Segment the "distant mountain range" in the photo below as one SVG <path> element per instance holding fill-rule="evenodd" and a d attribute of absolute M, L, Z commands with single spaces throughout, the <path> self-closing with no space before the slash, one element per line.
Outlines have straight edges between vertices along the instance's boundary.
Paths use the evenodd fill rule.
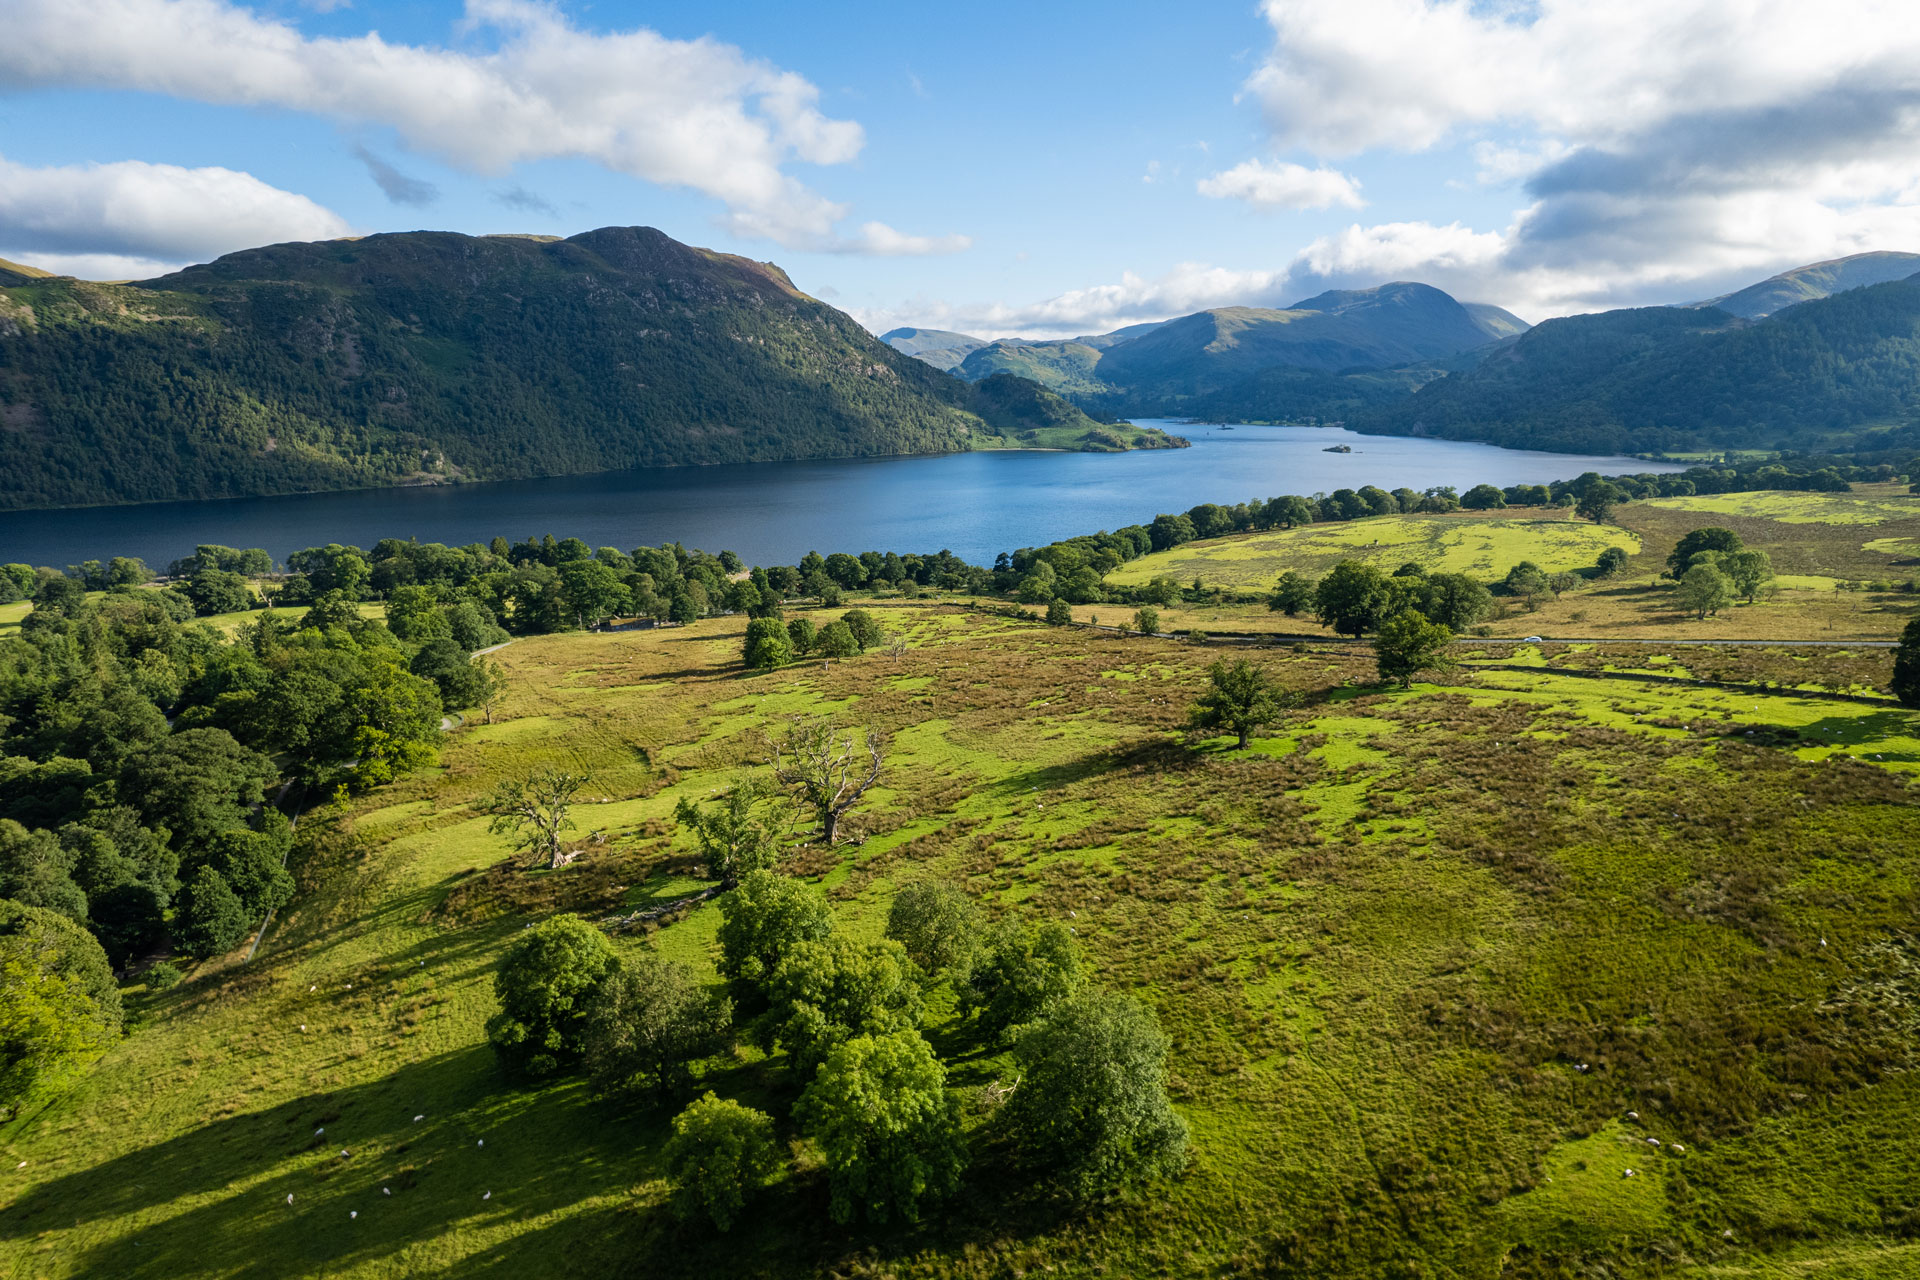
<path fill-rule="evenodd" d="M 1909 309 L 1920 292 L 1920 255 L 1879 251 L 1801 267 L 1707 302 L 1566 317 L 1532 327 L 1500 307 L 1461 303 L 1430 285 L 1403 282 L 1318 295 L 1284 309 L 1220 308 L 1095 336 L 1046 341 L 984 340 L 963 334 L 919 330 L 923 355 L 971 379 L 1009 371 L 1048 387 L 1101 415 L 1338 422 L 1366 432 L 1434 435 L 1569 452 L 1681 450 L 1709 447 L 1891 447 L 1920 429 L 1920 337 Z"/>
<path fill-rule="evenodd" d="M 1102 424 L 1046 389 L 1011 378 L 962 381 L 879 342 L 845 314 L 800 292 L 777 266 L 691 247 L 649 228 L 606 228 L 565 239 L 421 232 L 262 247 L 131 286 L 89 283 L 0 262 L 0 508 L 18 509 L 584 473 L 647 466 L 927 453 L 1024 444 L 1101 450 L 1170 444 L 1168 437 Z"/>

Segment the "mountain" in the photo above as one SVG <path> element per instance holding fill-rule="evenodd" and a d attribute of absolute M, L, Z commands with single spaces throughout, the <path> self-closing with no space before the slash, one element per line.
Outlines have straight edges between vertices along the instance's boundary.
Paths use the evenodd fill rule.
<path fill-rule="evenodd" d="M 0 258 L 0 287 L 4 287 L 26 283 L 31 280 L 48 278 L 53 274 L 38 268 Z"/>
<path fill-rule="evenodd" d="M 880 340 L 906 355 L 918 358 L 940 369 L 951 371 L 971 352 L 987 345 L 986 340 L 951 331 L 905 327 L 894 329 L 880 336 Z"/>
<path fill-rule="evenodd" d="M 583 473 L 635 467 L 940 452 L 1023 441 L 1083 449 L 1168 444 L 1168 437 L 1101 425 L 1046 391 L 988 393 L 882 344 L 842 312 L 799 292 L 777 266 L 683 245 L 650 228 L 606 228 L 563 239 L 420 232 L 261 247 L 130 287 L 35 276 L 0 291 L 0 507 L 17 509 Z"/>
<path fill-rule="evenodd" d="M 1761 319 L 1797 304 L 1862 287 L 1905 279 L 1920 271 L 1920 254 L 1883 251 L 1859 254 L 1797 268 L 1722 297 L 1691 305 L 1698 307 L 1714 307 L 1747 319 Z"/>
<path fill-rule="evenodd" d="M 1006 371 L 1034 380 L 1099 412 L 1117 414 L 1181 414 L 1269 419 L 1302 416 L 1339 417 L 1351 409 L 1392 399 L 1446 372 L 1444 367 L 1376 377 L 1377 372 L 1455 358 L 1526 329 L 1525 322 L 1498 307 L 1463 305 L 1442 291 L 1419 283 L 1397 282 L 1370 289 L 1329 291 L 1282 310 L 1238 307 L 1220 308 L 1094 337 L 1038 342 L 1000 341 L 974 351 L 959 365 L 960 376 L 972 379 Z M 1350 371 L 1370 371 L 1358 381 L 1348 381 Z"/>
<path fill-rule="evenodd" d="M 1398 403 L 1369 410 L 1348 425 L 1367 432 L 1483 440 L 1512 447 L 1595 453 L 1736 448 L 1864 448 L 1885 428 L 1909 428 L 1920 416 L 1920 275 L 1796 304 L 1755 322 L 1716 308 L 1644 308 L 1548 320 L 1488 354 L 1476 367 L 1431 382 Z"/>

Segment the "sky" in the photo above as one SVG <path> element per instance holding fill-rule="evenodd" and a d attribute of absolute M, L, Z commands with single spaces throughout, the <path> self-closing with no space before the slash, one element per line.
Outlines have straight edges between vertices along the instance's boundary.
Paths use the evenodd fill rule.
<path fill-rule="evenodd" d="M 1225 305 L 1282 306 L 1324 290 L 1416 279 L 1527 318 L 1707 298 L 1804 263 L 1877 249 L 1920 250 L 1920 5 L 1907 0 L 1211 0 L 952 6 L 754 0 L 657 3 L 495 0 L 0 0 L 0 257 L 93 279 L 142 278 L 257 244 L 418 229 L 568 235 L 606 225 L 652 225 L 681 240 L 780 264 L 801 288 L 879 330 L 910 325 L 992 336 L 1068 336 Z"/>

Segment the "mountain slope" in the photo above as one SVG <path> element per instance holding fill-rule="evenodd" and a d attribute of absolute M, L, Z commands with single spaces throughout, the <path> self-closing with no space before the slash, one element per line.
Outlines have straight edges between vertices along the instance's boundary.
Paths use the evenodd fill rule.
<path fill-rule="evenodd" d="M 940 369 L 951 371 L 973 351 L 987 345 L 986 340 L 951 331 L 904 327 L 891 330 L 880 336 L 880 340 L 906 355 L 918 358 Z"/>
<path fill-rule="evenodd" d="M 846 315 L 797 291 L 777 266 L 685 246 L 650 228 L 607 228 L 558 241 L 424 232 L 254 249 L 131 287 L 38 278 L 0 292 L 0 505 L 10 509 L 579 473 L 644 466 L 944 452 L 1067 420 L 1084 432 L 1100 425 L 1049 395 L 995 398 L 880 343 Z"/>
<path fill-rule="evenodd" d="M 23 284 L 35 279 L 49 278 L 51 273 L 38 268 L 0 258 L 0 287 L 4 287 Z"/>
<path fill-rule="evenodd" d="M 1626 452 L 1733 447 L 1859 447 L 1874 428 L 1908 424 L 1920 415 L 1920 276 L 1800 303 L 1762 321 L 1748 322 L 1718 309 L 1647 308 L 1549 320 L 1491 354 L 1475 368 L 1428 384 L 1405 401 L 1366 413 L 1350 424 L 1362 431 L 1485 440 L 1513 447 L 1592 452 Z"/>
<path fill-rule="evenodd" d="M 1730 294 L 1695 305 L 1702 307 L 1715 307 L 1746 319 L 1760 319 L 1794 305 L 1857 288 L 1908 278 L 1920 269 L 1920 254 L 1881 251 L 1860 254 L 1797 268 Z"/>

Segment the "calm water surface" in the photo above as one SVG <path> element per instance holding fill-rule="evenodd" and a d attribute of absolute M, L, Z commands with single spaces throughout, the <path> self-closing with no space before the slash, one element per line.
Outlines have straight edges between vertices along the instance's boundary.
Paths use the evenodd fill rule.
<path fill-rule="evenodd" d="M 299 548 L 336 541 L 368 547 L 385 536 L 461 545 L 502 535 L 513 541 L 549 533 L 624 549 L 673 541 L 715 552 L 729 548 L 751 563 L 793 562 L 807 550 L 951 551 L 972 563 L 990 563 L 997 553 L 1136 522 L 1210 501 L 1224 503 L 1374 484 L 1384 488 L 1542 483 L 1594 470 L 1604 474 L 1682 469 L 1623 457 L 1591 457 L 1508 450 L 1476 443 L 1366 436 L 1326 428 L 1158 424 L 1193 441 L 1193 449 L 1119 454 L 979 453 L 923 458 L 776 463 L 653 470 L 476 485 L 0 514 L 0 561 L 61 567 L 87 559 L 134 554 L 158 569 L 203 543 L 265 548 L 278 559 Z M 1323 452 L 1334 444 L 1350 444 L 1350 455 Z"/>

